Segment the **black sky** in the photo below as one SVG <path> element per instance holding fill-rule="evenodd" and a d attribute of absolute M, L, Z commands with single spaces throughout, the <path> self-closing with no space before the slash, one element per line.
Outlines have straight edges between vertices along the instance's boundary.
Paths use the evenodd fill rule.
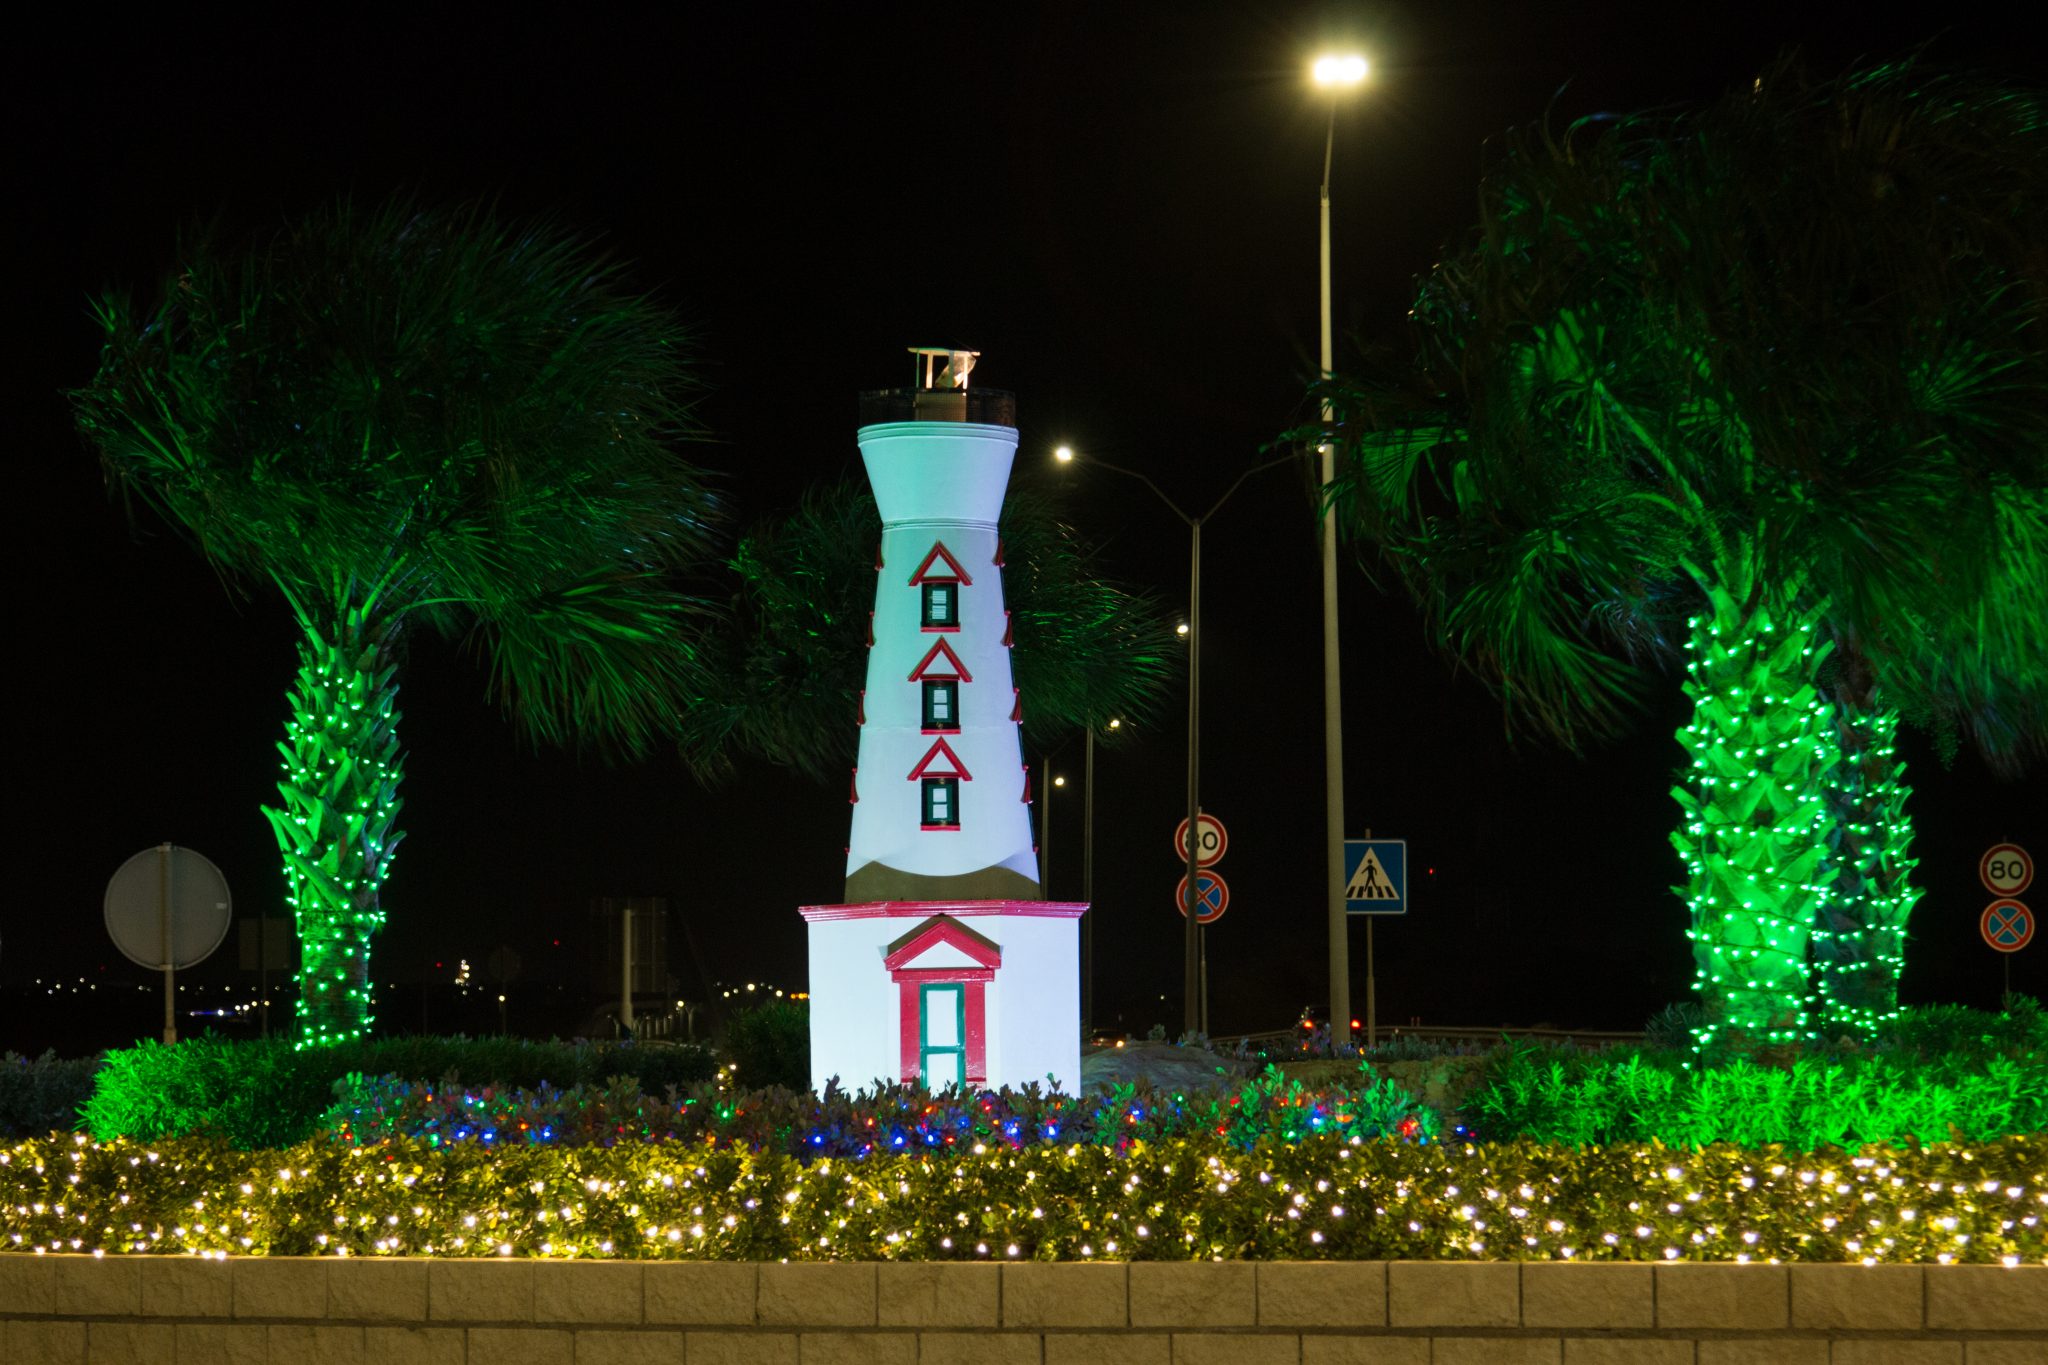
<path fill-rule="evenodd" d="M 1125 578 L 1185 601 L 1186 532 L 1133 484 L 1051 470 L 1045 455 L 1060 440 L 1148 472 L 1186 505 L 1204 506 L 1294 418 L 1314 363 L 1321 106 L 1302 86 L 1303 60 L 1327 37 L 1349 37 L 1375 55 L 1375 82 L 1340 115 L 1334 190 L 1339 353 L 1362 339 L 1396 341 L 1410 281 L 1470 219 L 1487 136 L 1515 122 L 1709 97 L 1792 45 L 1826 68 L 1933 44 L 1934 56 L 2040 81 L 2045 35 L 2003 7 L 1451 3 L 684 7 L 664 18 L 588 9 L 550 19 L 344 14 L 219 20 L 78 10 L 6 57 L 16 245 L 9 402 L 15 764 L 0 979 L 135 973 L 108 944 L 98 914 L 105 879 L 129 852 L 169 838 L 220 863 L 245 914 L 280 902 L 275 852 L 256 806 L 269 796 L 293 632 L 277 602 L 232 599 L 188 548 L 151 521 L 126 524 L 57 396 L 95 363 L 87 297 L 107 287 L 151 288 L 187 222 L 256 226 L 335 196 L 488 197 L 595 232 L 698 329 L 707 361 L 709 442 L 696 449 L 745 521 L 857 466 L 853 394 L 903 381 L 906 345 L 966 344 L 986 353 L 976 379 L 1019 395 L 1018 483 L 1071 482 L 1074 514 Z M 1413 612 L 1349 573 L 1343 586 L 1350 825 L 1410 839 L 1415 913 L 1378 933 L 1383 1018 L 1628 1028 L 1685 992 L 1690 973 L 1668 842 L 1676 686 L 1664 687 L 1633 741 L 1578 759 L 1504 739 L 1497 706 L 1430 652 Z M 804 937 L 794 906 L 838 898 L 847 825 L 844 791 L 757 767 L 708 794 L 665 759 L 621 769 L 521 747 L 455 649 L 417 641 L 404 685 L 408 838 L 388 888 L 375 976 L 396 981 L 509 944 L 534 964 L 574 948 L 592 895 L 664 894 L 687 915 L 714 975 L 801 985 Z M 1217 1029 L 1271 1028 L 1323 991 L 1318 603 L 1310 508 L 1300 482 L 1280 471 L 1249 482 L 1205 534 L 1204 805 L 1230 823 L 1232 908 L 1211 939 Z M 1101 1013 L 1137 1028 L 1179 1019 L 1171 830 L 1184 801 L 1178 693 L 1138 746 L 1098 753 L 1096 850 Z M 2001 964 L 1976 942 L 1976 855 L 1994 838 L 2020 838 L 2048 857 L 2043 778 L 1999 784 L 1967 753 L 1948 767 L 1909 740 L 1925 900 L 1916 915 L 1907 996 L 1992 1003 Z M 1054 819 L 1054 892 L 1079 898 L 1080 801 L 1061 798 Z M 2040 944 L 2013 979 L 2041 989 Z M 1054 764 L 1079 784 L 1079 737 Z M 192 978 L 229 980 L 230 951 Z"/>

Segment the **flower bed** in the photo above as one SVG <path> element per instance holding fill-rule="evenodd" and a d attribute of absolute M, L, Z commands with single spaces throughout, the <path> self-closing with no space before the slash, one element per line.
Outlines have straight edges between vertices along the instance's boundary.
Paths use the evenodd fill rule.
<path fill-rule="evenodd" d="M 1994 1142 L 1806 1152 L 1717 1146 L 1682 1152 L 1650 1144 L 1579 1150 L 1531 1144 L 1425 1145 L 1316 1137 L 1242 1151 L 1215 1136 L 1154 1144 L 997 1147 L 804 1163 L 786 1154 L 684 1144 L 499 1148 L 398 1139 L 360 1148 L 319 1140 L 276 1151 L 242 1152 L 213 1139 L 97 1143 L 84 1138 L 27 1141 L 0 1152 L 0 1243 L 19 1250 L 169 1253 L 635 1257 L 752 1260 L 1618 1259 L 2041 1263 L 2048 1260 L 2048 1142 L 2035 1136 Z"/>
<path fill-rule="evenodd" d="M 393 1077 L 350 1076 L 336 1086 L 337 1100 L 323 1120 L 322 1130 L 341 1141 L 358 1144 L 408 1136 L 438 1147 L 446 1143 L 596 1145 L 683 1141 L 791 1154 L 807 1160 L 942 1149 L 1084 1143 L 1122 1150 L 1135 1143 L 1203 1136 L 1243 1150 L 1263 1141 L 1294 1142 L 1313 1135 L 1429 1141 L 1437 1135 L 1437 1116 L 1400 1086 L 1353 1071 L 1349 1081 L 1310 1088 L 1273 1068 L 1229 1094 L 1186 1094 L 1133 1083 L 1078 1098 L 1038 1088 L 930 1093 L 903 1085 L 850 1094 L 832 1088 L 823 1096 L 780 1089 L 731 1094 L 701 1087 L 655 1099 L 628 1078 L 603 1086 L 522 1088 L 412 1083 Z"/>

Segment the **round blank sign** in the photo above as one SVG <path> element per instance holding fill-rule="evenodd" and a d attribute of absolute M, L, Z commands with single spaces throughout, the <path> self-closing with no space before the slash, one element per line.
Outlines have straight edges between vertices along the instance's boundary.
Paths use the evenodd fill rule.
<path fill-rule="evenodd" d="M 167 845 L 145 849 L 125 861 L 109 881 L 103 906 L 106 928 L 118 949 L 135 964 L 153 970 L 188 968 L 204 960 L 216 950 L 225 937 L 231 919 L 231 898 L 223 875 L 209 859 L 191 849 Z M 165 961 L 165 911 L 168 915 L 170 962 Z"/>

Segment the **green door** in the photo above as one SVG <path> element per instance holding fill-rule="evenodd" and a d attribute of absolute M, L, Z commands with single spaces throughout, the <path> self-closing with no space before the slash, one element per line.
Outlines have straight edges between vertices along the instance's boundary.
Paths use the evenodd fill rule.
<path fill-rule="evenodd" d="M 935 1092 L 965 1083 L 964 985 L 957 983 L 923 985 L 920 990 L 920 1074 L 926 1089 Z"/>

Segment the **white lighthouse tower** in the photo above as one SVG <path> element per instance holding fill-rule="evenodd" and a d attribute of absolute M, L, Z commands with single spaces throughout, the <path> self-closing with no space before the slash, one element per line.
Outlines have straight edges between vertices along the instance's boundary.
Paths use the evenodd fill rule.
<path fill-rule="evenodd" d="M 883 522 L 860 729 L 844 904 L 801 907 L 808 926 L 813 1084 L 857 1088 L 881 1081 L 993 1087 L 1051 1080 L 1070 1094 L 1079 1086 L 1078 920 L 1086 905 L 1042 900 L 1019 731 L 1024 704 L 1012 680 L 1010 618 L 1004 602 L 999 516 L 1017 441 L 1013 395 L 966 385 L 977 353 L 917 347 L 912 387 L 863 393 L 858 439 Z"/>

